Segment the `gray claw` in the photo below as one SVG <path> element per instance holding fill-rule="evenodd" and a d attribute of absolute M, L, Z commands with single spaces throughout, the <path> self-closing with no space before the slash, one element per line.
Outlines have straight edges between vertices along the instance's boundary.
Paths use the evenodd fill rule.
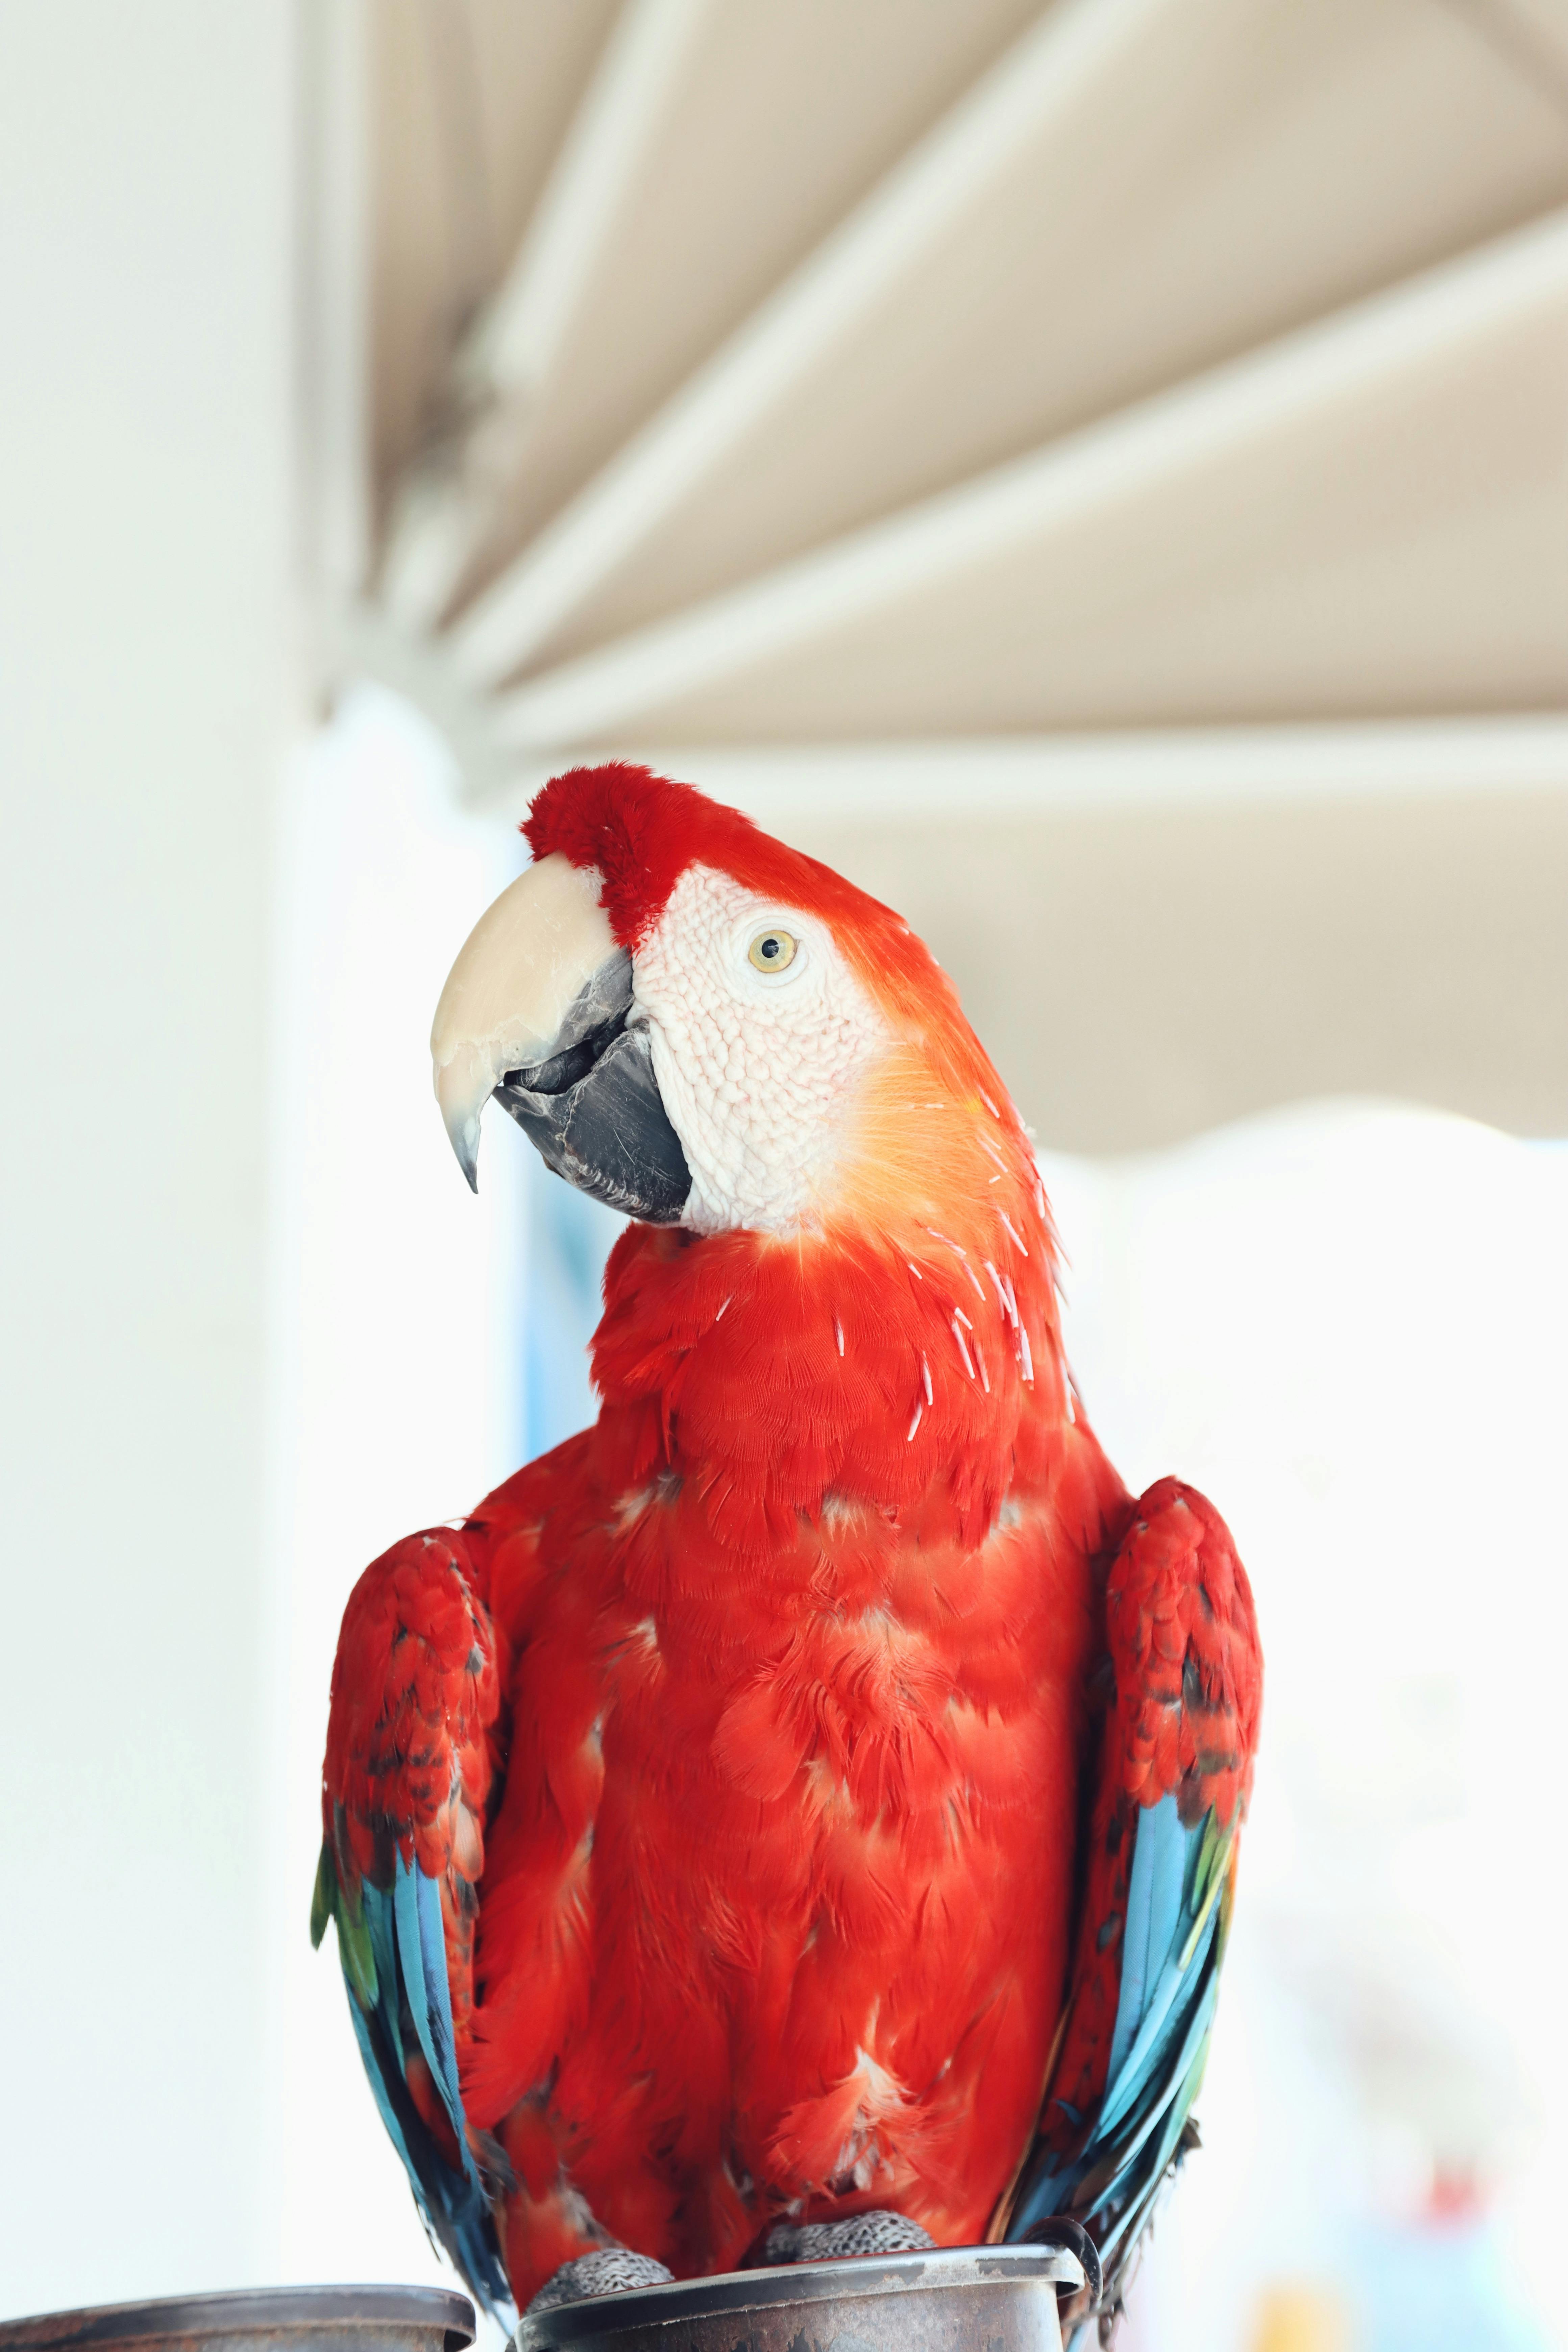
<path fill-rule="evenodd" d="M 572 2302 L 668 2283 L 674 2274 L 656 2259 L 616 2246 L 605 2246 L 561 2265 L 527 2305 L 527 2315 L 541 2313 Z"/>
<path fill-rule="evenodd" d="M 772 2265 L 933 2250 L 935 2242 L 921 2225 L 892 2210 L 876 2210 L 854 2215 L 839 2221 L 801 2224 L 778 2223 L 770 2231 L 764 2244 L 764 2260 Z"/>

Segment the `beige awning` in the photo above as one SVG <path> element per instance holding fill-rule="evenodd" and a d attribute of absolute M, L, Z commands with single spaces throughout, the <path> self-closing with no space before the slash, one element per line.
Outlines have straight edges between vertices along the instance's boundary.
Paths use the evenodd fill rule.
<path fill-rule="evenodd" d="M 1147 845 L 1185 808 L 1249 807 L 1215 839 L 1233 894 L 1204 900 L 1221 943 L 1268 896 L 1281 799 L 1306 812 L 1292 866 L 1329 935 L 1354 932 L 1334 877 L 1379 871 L 1376 824 L 1421 822 L 1427 864 L 1449 843 L 1454 887 L 1490 891 L 1467 949 L 1416 904 L 1400 955 L 1404 1014 L 1362 958 L 1370 1015 L 1352 1050 L 1342 989 L 1321 991 L 1328 1054 L 1244 1044 L 1221 950 L 1210 1000 L 1190 1007 L 1196 1087 L 1133 1082 L 1134 1055 L 1051 1128 L 1060 1142 L 1134 1141 L 1323 1083 L 1412 1090 L 1522 1126 L 1568 1127 L 1568 1039 L 1521 1006 L 1516 955 L 1534 875 L 1567 884 L 1556 805 L 1568 776 L 1568 6 L 1553 0 L 388 0 L 371 12 L 373 541 L 338 656 L 412 693 L 452 738 L 474 797 L 510 806 L 568 757 L 616 752 L 652 758 L 743 800 L 830 855 L 900 829 L 933 882 L 988 835 L 1010 866 L 1083 907 L 1119 870 L 1083 830 Z M 1434 1003 L 1464 956 L 1474 1035 L 1465 1050 L 1411 1051 Z M 1568 936 L 1528 947 L 1532 985 L 1568 1003 Z M 1154 1003 L 1170 995 L 1133 937 L 1123 967 Z M 1042 1061 L 1019 1072 L 1045 1117 L 1059 1092 Z"/>

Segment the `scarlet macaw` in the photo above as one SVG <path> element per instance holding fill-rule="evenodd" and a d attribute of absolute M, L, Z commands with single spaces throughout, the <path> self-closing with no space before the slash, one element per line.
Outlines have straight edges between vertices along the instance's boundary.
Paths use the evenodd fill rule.
<path fill-rule="evenodd" d="M 333 1671 L 314 1937 L 334 1916 L 354 2027 L 375 2095 L 430 2228 L 479 2295 L 494 2306 L 809 2254 L 1020 2237 L 1047 2216 L 1076 2218 L 1098 2243 L 1111 2316 L 1156 2193 L 1191 2139 L 1256 1743 L 1262 1673 L 1249 1587 L 1224 1523 L 1199 1494 L 1168 1478 L 1134 1502 L 1095 1442 L 1063 1360 L 1050 1215 L 1026 1131 L 934 960 L 890 910 L 687 786 L 619 764 L 569 772 L 544 787 L 524 827 L 535 861 L 482 918 L 447 980 L 433 1034 L 437 1099 L 471 1182 L 482 1107 L 493 1093 L 568 1180 L 626 1212 L 593 1348 L 598 1422 L 509 1480 L 461 1524 L 410 1536 L 366 1570 L 349 1601 Z"/>

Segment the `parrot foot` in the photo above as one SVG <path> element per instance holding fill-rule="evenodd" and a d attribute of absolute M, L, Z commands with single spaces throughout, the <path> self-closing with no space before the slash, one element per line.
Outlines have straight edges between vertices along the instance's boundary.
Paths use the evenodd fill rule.
<path fill-rule="evenodd" d="M 873 2209 L 835 2222 L 773 2225 L 763 2244 L 763 2260 L 768 2264 L 784 2264 L 932 2250 L 936 2242 L 922 2226 L 892 2210 Z"/>
<path fill-rule="evenodd" d="M 544 2312 L 571 2302 L 669 2283 L 674 2275 L 661 2262 L 614 2244 L 603 2247 L 562 2264 L 530 2301 L 525 2315 Z"/>

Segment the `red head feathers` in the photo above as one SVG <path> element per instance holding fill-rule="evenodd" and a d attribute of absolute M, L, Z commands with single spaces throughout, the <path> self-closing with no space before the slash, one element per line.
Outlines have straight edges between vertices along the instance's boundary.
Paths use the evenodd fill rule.
<path fill-rule="evenodd" d="M 971 1531 L 996 1507 L 1016 1448 L 1037 1443 L 1071 1411 L 1059 1349 L 1053 1238 L 1028 1137 L 945 975 L 900 917 L 824 866 L 763 834 L 747 816 L 642 767 L 616 763 L 563 773 L 539 793 L 523 829 L 537 859 L 557 853 L 603 877 L 600 902 L 656 1010 L 672 970 L 683 982 L 697 958 L 691 893 L 720 876 L 768 908 L 813 916 L 826 929 L 879 1013 L 879 1045 L 853 1083 L 842 1150 L 816 1213 L 799 1226 L 715 1234 L 698 1261 L 676 1237 L 634 1229 L 616 1252 L 595 1359 L 603 1391 L 618 1403 L 675 1383 L 689 1433 L 702 1416 L 701 1398 L 742 1376 L 733 1356 L 769 1333 L 784 1345 L 745 1369 L 769 1465 L 742 1484 L 762 1503 L 812 1508 L 820 1496 L 824 1431 L 838 1479 L 850 1426 L 879 1463 L 868 1482 L 881 1501 L 910 1496 L 955 1457 L 967 1463 L 959 1517 Z M 673 1108 L 680 1040 L 668 1024 L 659 1074 Z M 746 1072 L 743 1088 L 763 1094 L 780 1070 L 772 1048 Z M 889 1393 L 868 1423 L 867 1361 L 885 1366 Z M 730 1455 L 737 1432 L 713 1427 L 703 1439 L 710 1465 Z"/>
<path fill-rule="evenodd" d="M 965 1019 L 952 984 L 901 917 L 823 864 L 763 833 L 748 815 L 640 765 L 612 762 L 564 772 L 539 791 L 521 828 L 536 860 L 559 852 L 580 868 L 595 868 L 604 878 L 600 900 L 618 942 L 634 953 L 658 925 L 681 877 L 696 865 L 715 869 L 762 897 L 816 914 L 829 926 L 841 950 L 897 1028 L 920 1047 L 942 1077 L 979 1100 L 1005 1106 L 1005 1089 Z"/>

